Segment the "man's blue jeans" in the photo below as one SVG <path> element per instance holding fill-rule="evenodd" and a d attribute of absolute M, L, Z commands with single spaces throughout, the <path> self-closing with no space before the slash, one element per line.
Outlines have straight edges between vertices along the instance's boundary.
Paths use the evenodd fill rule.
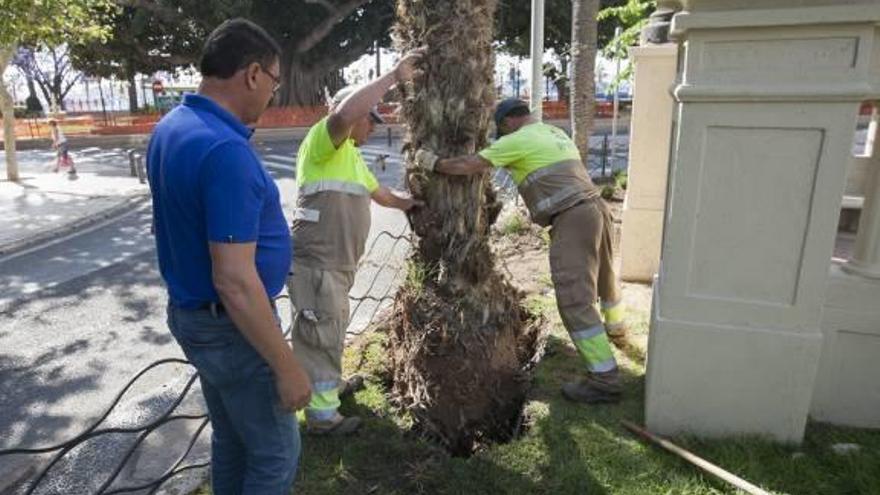
<path fill-rule="evenodd" d="M 213 430 L 212 441 L 212 487 L 214 495 L 289 495 L 296 474 L 301 448 L 299 429 L 294 413 L 281 409 L 275 385 L 274 375 L 268 365 L 237 329 L 229 317 L 222 311 L 215 316 L 208 310 L 186 310 L 168 306 L 168 326 L 187 357 L 199 372 L 201 384 Z"/>

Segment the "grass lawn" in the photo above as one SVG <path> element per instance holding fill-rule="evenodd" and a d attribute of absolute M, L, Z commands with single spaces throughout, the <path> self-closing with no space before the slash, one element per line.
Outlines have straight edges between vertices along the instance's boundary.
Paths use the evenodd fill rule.
<path fill-rule="evenodd" d="M 367 388 L 344 402 L 342 413 L 363 415 L 366 425 L 357 436 L 343 439 L 304 438 L 304 450 L 296 487 L 296 494 L 592 494 L 709 494 L 738 493 L 733 488 L 704 474 L 670 454 L 637 440 L 620 425 L 621 418 L 643 424 L 644 394 L 644 352 L 647 333 L 647 306 L 630 309 L 635 350 L 617 355 L 626 375 L 626 398 L 621 404 L 589 407 L 566 402 L 559 393 L 560 384 L 581 374 L 583 367 L 558 318 L 547 274 L 527 267 L 532 281 L 528 303 L 533 310 L 545 313 L 552 328 L 545 357 L 537 367 L 526 411 L 526 428 L 519 438 L 505 445 L 494 446 L 467 459 L 450 457 L 437 447 L 408 433 L 408 420 L 393 411 L 385 396 L 383 334 L 371 333 L 346 351 L 346 371 L 365 373 L 369 378 Z M 687 438 L 673 438 L 678 444 L 769 491 L 790 494 L 880 494 L 880 431 L 867 431 L 810 424 L 804 444 L 798 447 L 778 445 L 756 437 L 710 441 Z M 841 456 L 830 450 L 834 443 L 858 443 L 860 452 Z M 544 260 L 547 254 L 535 248 L 534 260 Z M 640 286 L 627 286 L 624 291 L 648 290 Z M 528 266 L 517 259 L 516 266 Z"/>

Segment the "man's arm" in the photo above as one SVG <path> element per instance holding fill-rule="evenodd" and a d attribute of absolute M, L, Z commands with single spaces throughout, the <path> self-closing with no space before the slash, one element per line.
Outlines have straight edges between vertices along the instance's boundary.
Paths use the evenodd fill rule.
<path fill-rule="evenodd" d="M 211 242 L 209 246 L 213 270 L 212 274 L 213 282 L 227 313 L 246 339 L 267 362 L 275 375 L 276 387 L 283 407 L 295 410 L 301 409 L 307 405 L 312 395 L 308 377 L 294 356 L 292 350 L 279 330 L 266 293 L 255 266 L 256 243 L 223 243 Z"/>
<path fill-rule="evenodd" d="M 366 116 L 370 111 L 382 98 L 392 86 L 398 82 L 411 79 L 413 74 L 413 65 L 422 55 L 422 51 L 414 51 L 405 55 L 396 65 L 393 70 L 362 86 L 340 103 L 330 114 L 327 121 L 328 131 L 334 146 L 338 148 L 349 136 L 352 128 L 358 120 Z"/>
<path fill-rule="evenodd" d="M 478 154 L 464 155 L 449 158 L 441 159 L 431 151 L 424 149 L 419 149 L 414 156 L 414 165 L 418 168 L 439 173 L 450 175 L 472 175 L 480 173 L 493 168 L 492 163 Z"/>
<path fill-rule="evenodd" d="M 394 208 L 404 211 L 407 211 L 416 206 L 421 206 L 423 203 L 410 197 L 399 195 L 387 187 L 381 186 L 371 194 L 371 198 L 378 204 L 385 207 Z"/>
<path fill-rule="evenodd" d="M 492 169 L 492 164 L 487 160 L 478 155 L 466 155 L 438 160 L 433 168 L 435 172 L 451 175 L 471 175 L 480 173 Z"/>

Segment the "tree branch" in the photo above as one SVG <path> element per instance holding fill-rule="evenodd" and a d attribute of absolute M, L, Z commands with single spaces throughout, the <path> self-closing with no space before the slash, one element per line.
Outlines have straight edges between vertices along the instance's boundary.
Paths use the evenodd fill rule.
<path fill-rule="evenodd" d="M 131 7 L 146 10 L 160 19 L 167 22 L 175 22 L 179 21 L 180 13 L 178 10 L 161 5 L 158 2 L 149 0 L 116 0 L 116 4 L 123 7 Z"/>
<path fill-rule="evenodd" d="M 322 6 L 326 8 L 329 12 L 333 13 L 337 11 L 337 7 L 331 4 L 326 0 L 304 0 L 305 3 L 310 4 L 317 4 Z"/>
<path fill-rule="evenodd" d="M 302 53 L 309 51 L 329 34 L 337 23 L 342 20 L 350 14 L 356 9 L 371 0 L 350 0 L 335 9 L 325 20 L 320 23 L 306 36 L 296 45 L 296 53 Z M 313 3 L 317 1 L 322 0 L 313 0 Z"/>
<path fill-rule="evenodd" d="M 79 73 L 68 83 L 66 87 L 63 88 L 60 94 L 62 101 L 70 91 L 75 84 L 82 78 L 82 73 Z"/>

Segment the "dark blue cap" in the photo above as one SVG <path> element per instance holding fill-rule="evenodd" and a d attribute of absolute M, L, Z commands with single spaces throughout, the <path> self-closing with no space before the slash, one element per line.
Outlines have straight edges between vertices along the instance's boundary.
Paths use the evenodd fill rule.
<path fill-rule="evenodd" d="M 507 98 L 499 103 L 496 108 L 494 116 L 494 120 L 496 125 L 496 138 L 500 137 L 500 125 L 503 120 L 509 113 L 515 109 L 522 108 L 528 109 L 529 107 L 527 103 L 517 98 Z"/>

